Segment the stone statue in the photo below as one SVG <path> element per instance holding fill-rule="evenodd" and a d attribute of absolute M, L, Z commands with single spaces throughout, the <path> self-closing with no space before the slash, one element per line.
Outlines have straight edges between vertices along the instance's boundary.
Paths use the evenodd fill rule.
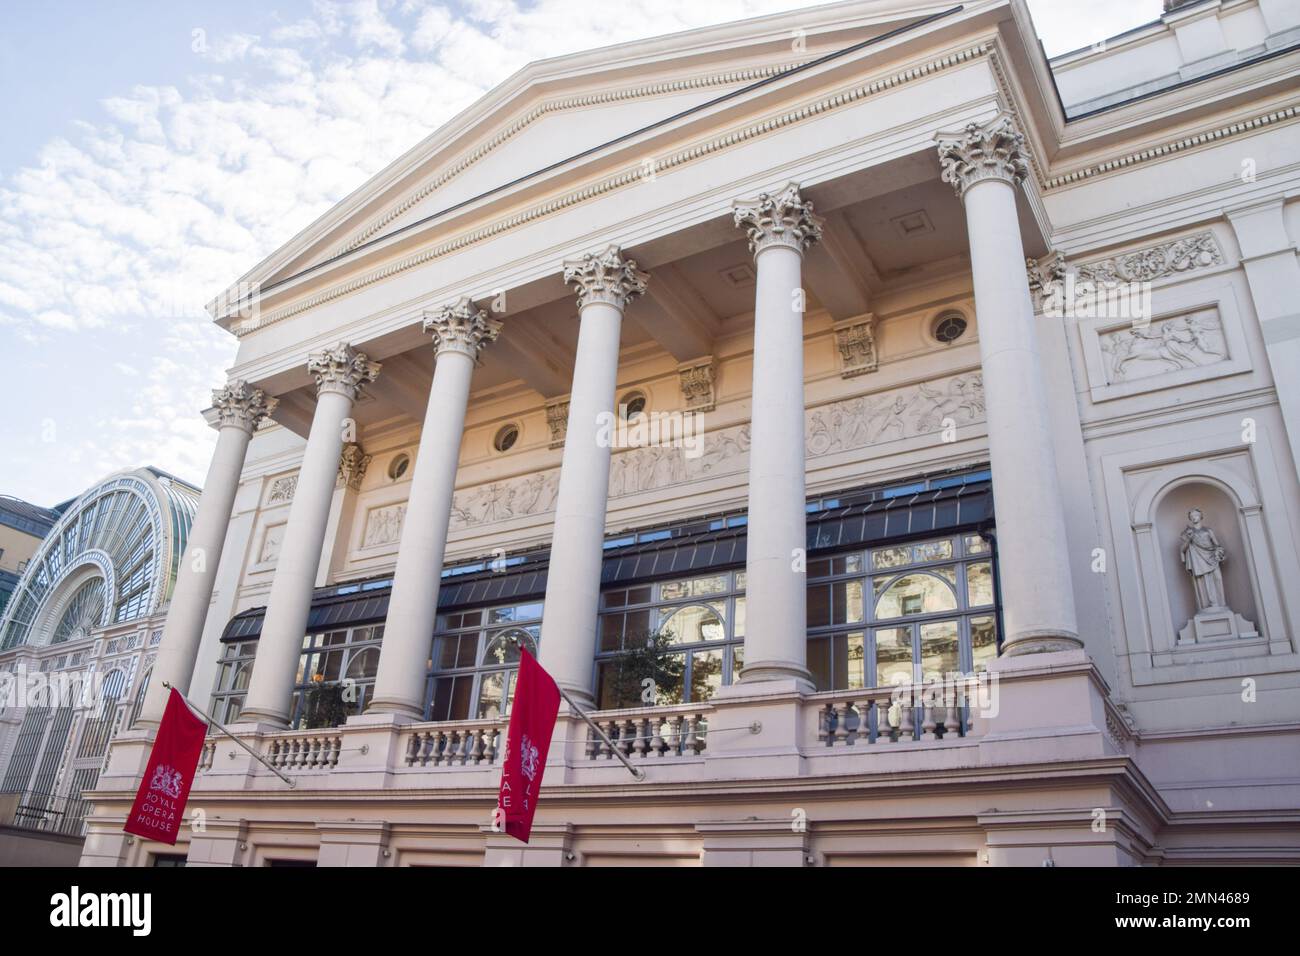
<path fill-rule="evenodd" d="M 1227 607 L 1220 565 L 1226 560 L 1226 553 L 1213 530 L 1203 525 L 1203 512 L 1195 508 L 1188 512 L 1189 524 L 1182 532 L 1180 555 L 1187 571 L 1193 576 L 1198 610 L 1218 609 Z"/>

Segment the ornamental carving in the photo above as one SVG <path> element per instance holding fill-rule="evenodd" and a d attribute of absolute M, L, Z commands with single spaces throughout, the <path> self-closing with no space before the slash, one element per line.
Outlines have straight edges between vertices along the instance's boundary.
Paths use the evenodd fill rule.
<path fill-rule="evenodd" d="M 268 505 L 282 504 L 291 502 L 295 494 L 298 481 L 298 473 L 281 477 L 274 480 L 271 485 L 268 497 Z"/>
<path fill-rule="evenodd" d="M 750 251 L 755 254 L 770 246 L 781 245 L 802 253 L 821 237 L 823 220 L 813 214 L 813 203 L 802 199 L 798 184 L 790 182 L 776 195 L 763 193 L 754 201 L 734 201 L 733 206 L 733 220 L 735 225 L 746 230 Z"/>
<path fill-rule="evenodd" d="M 1228 358 L 1224 332 L 1217 310 L 1207 309 L 1185 315 L 1160 320 L 1143 325 L 1135 324 L 1104 333 L 1099 336 L 1100 349 L 1105 358 L 1107 381 L 1112 384 L 1147 378 L 1166 373 L 1215 364 Z"/>
<path fill-rule="evenodd" d="M 553 449 L 563 446 L 567 432 L 567 423 L 569 412 L 569 401 L 565 399 L 547 403 L 545 407 L 546 417 L 550 435 L 549 447 Z"/>
<path fill-rule="evenodd" d="M 1004 113 L 983 124 L 971 123 L 958 132 L 938 134 L 938 152 L 943 181 L 952 184 L 958 196 L 962 197 L 969 188 L 979 182 L 994 179 L 1017 185 L 1027 178 L 1029 171 L 1024 135 L 1017 129 L 1010 115 Z"/>
<path fill-rule="evenodd" d="M 397 543 L 400 539 L 406 508 L 406 502 L 373 509 L 368 513 L 362 543 L 362 548 L 368 548 Z"/>
<path fill-rule="evenodd" d="M 985 413 L 982 376 L 975 371 L 821 406 L 805 413 L 806 454 L 810 459 L 935 433 L 983 421 Z M 747 468 L 751 426 L 745 424 L 706 433 L 699 453 L 691 457 L 683 447 L 645 446 L 615 453 L 611 460 L 609 494 L 611 498 L 657 490 L 677 484 L 743 472 Z M 451 529 L 459 530 L 553 511 L 558 491 L 559 468 L 456 491 L 452 502 Z"/>
<path fill-rule="evenodd" d="M 592 303 L 606 303 L 621 310 L 634 298 L 645 292 L 649 276 L 637 269 L 635 261 L 623 258 L 618 246 L 610 245 L 603 252 L 587 254 L 578 259 L 564 261 L 563 266 L 563 282 L 573 287 L 578 297 L 579 310 Z"/>
<path fill-rule="evenodd" d="M 480 351 L 488 344 L 496 340 L 502 327 L 501 321 L 490 318 L 485 310 L 479 308 L 467 297 L 463 297 L 453 304 L 444 306 L 433 313 L 426 314 L 423 323 L 423 330 L 432 336 L 437 354 L 441 354 L 445 351 L 456 351 L 476 361 Z"/>
<path fill-rule="evenodd" d="M 283 540 L 286 524 L 279 524 L 267 528 L 264 534 L 258 562 L 262 564 L 272 563 L 278 560 Z"/>
<path fill-rule="evenodd" d="M 234 426 L 243 429 L 251 434 L 265 418 L 271 414 L 278 405 L 278 400 L 267 395 L 263 390 L 253 387 L 246 380 L 231 380 L 225 387 L 212 391 L 212 407 L 217 411 L 218 427 Z"/>
<path fill-rule="evenodd" d="M 363 386 L 375 380 L 381 368 L 380 364 L 369 360 L 365 353 L 356 350 L 346 343 L 340 343 L 334 347 L 309 355 L 308 370 L 317 384 L 318 392 L 338 392 L 354 400 Z"/>
<path fill-rule="evenodd" d="M 713 410 L 716 404 L 715 391 L 715 365 L 712 358 L 679 366 L 678 370 L 680 385 L 687 411 L 704 412 Z"/>
<path fill-rule="evenodd" d="M 1074 299 L 1085 299 L 1127 283 L 1150 282 L 1224 264 L 1224 257 L 1213 234 L 1207 231 L 1156 245 L 1075 266 L 1068 262 L 1060 252 L 1054 252 L 1041 262 L 1032 258 L 1026 260 L 1028 282 L 1037 310 L 1058 315 L 1065 305 L 1067 278 L 1072 278 Z"/>
<path fill-rule="evenodd" d="M 855 320 L 838 325 L 834 327 L 835 340 L 840 359 L 841 376 L 846 379 L 862 374 L 876 371 L 878 367 L 878 357 L 874 335 L 874 321 L 870 320 Z"/>
<path fill-rule="evenodd" d="M 372 457 L 364 452 L 361 446 L 353 441 L 345 444 L 341 452 L 337 477 L 337 481 L 339 485 L 353 491 L 358 491 Z"/>

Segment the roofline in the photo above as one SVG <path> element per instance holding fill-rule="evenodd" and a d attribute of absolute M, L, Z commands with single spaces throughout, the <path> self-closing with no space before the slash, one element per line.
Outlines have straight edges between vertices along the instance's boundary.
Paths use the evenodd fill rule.
<path fill-rule="evenodd" d="M 966 5 L 960 3 L 944 10 L 782 71 L 725 93 L 706 101 L 563 158 L 508 182 L 496 186 L 366 241 L 261 288 L 260 293 L 268 293 L 290 282 L 300 279 L 413 229 L 427 226 L 441 217 L 542 176 L 565 165 L 677 121 L 683 118 L 825 63 L 895 37 L 962 11 Z"/>
<path fill-rule="evenodd" d="M 339 212 L 376 192 L 400 183 L 403 177 L 418 167 L 414 163 L 427 155 L 432 142 L 441 138 L 440 149 L 449 145 L 480 121 L 495 114 L 522 92 L 565 79 L 566 67 L 580 67 L 588 61 L 604 70 L 592 69 L 593 75 L 660 61 L 661 47 L 670 42 L 674 61 L 720 49 L 736 50 L 736 33 L 746 34 L 744 46 L 790 40 L 782 26 L 786 24 L 808 35 L 860 27 L 904 16 L 932 17 L 968 7 L 995 6 L 1007 0 L 968 0 L 955 6 L 938 3 L 922 4 L 922 10 L 909 10 L 904 3 L 891 0 L 842 0 L 832 3 L 717 24 L 531 61 L 474 101 L 369 178 L 226 287 L 209 302 L 209 309 L 219 301 L 242 301 L 230 294 L 252 281 L 260 273 L 284 267 L 276 262 L 288 249 L 308 241 L 318 241 L 335 223 L 343 223 L 356 209 Z M 616 51 L 626 55 L 610 63 L 610 54 Z M 277 281 L 277 287 L 295 276 Z M 224 316 L 212 314 L 218 324 Z M 858 15 L 843 17 L 846 10 Z"/>

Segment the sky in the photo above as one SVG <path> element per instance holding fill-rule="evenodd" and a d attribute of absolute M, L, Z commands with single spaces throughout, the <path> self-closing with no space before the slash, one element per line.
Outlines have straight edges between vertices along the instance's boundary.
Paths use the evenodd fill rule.
<path fill-rule="evenodd" d="M 237 341 L 211 323 L 203 305 L 291 237 L 455 114 L 532 60 L 815 4 L 780 0 L 625 0 L 614 13 L 607 0 L 460 0 L 4 0 L 0 53 L 0 349 L 8 383 L 8 412 L 0 418 L 0 492 L 46 506 L 72 498 L 115 470 L 149 464 L 201 484 L 216 437 L 199 416 L 233 360 Z M 1028 0 L 1048 55 L 1084 46 L 1159 17 L 1161 0 Z"/>

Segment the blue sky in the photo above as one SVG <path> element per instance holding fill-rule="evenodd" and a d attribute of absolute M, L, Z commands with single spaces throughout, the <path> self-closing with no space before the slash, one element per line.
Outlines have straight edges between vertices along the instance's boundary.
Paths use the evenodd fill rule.
<path fill-rule="evenodd" d="M 422 0 L 94 0 L 7 0 L 0 40 L 0 281 L 0 351 L 6 358 L 10 407 L 0 424 L 0 492 L 48 505 L 72 497 L 114 470 L 148 463 L 201 483 L 215 437 L 198 416 L 234 357 L 235 340 L 211 324 L 202 305 L 266 255 L 442 123 L 530 60 L 802 6 L 794 0 L 662 0 L 611 6 L 591 0 L 468 0 L 453 4 Z M 1161 0 L 1028 0 L 1049 55 L 1081 46 L 1159 17 Z"/>

